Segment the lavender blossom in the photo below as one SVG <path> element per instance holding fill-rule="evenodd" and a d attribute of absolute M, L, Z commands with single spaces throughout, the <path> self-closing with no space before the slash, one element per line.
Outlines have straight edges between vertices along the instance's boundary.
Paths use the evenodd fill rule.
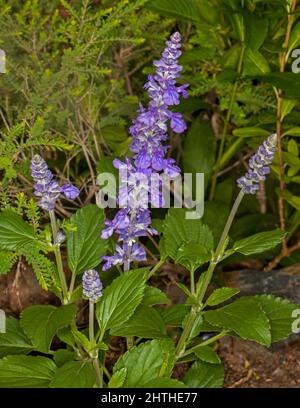
<path fill-rule="evenodd" d="M 114 160 L 114 166 L 119 169 L 121 185 L 119 192 L 118 203 L 121 208 L 116 215 L 113 220 L 105 222 L 106 227 L 102 232 L 101 238 L 106 239 L 114 233 L 118 233 L 118 244 L 114 255 L 102 257 L 106 261 L 102 270 L 106 270 L 113 266 L 124 264 L 126 270 L 132 261 L 141 261 L 146 260 L 145 250 L 137 242 L 139 237 L 157 234 L 156 230 L 151 227 L 151 215 L 148 205 L 149 200 L 154 207 L 160 207 L 163 202 L 160 189 L 152 189 L 154 174 L 159 177 L 163 174 L 170 178 L 174 178 L 181 173 L 173 158 L 165 158 L 169 148 L 165 143 L 168 138 L 168 124 L 175 133 L 182 133 L 186 129 L 186 125 L 181 114 L 170 111 L 168 107 L 180 104 L 180 96 L 187 97 L 186 89 L 188 85 L 177 86 L 176 81 L 182 68 L 177 62 L 181 54 L 181 35 L 176 31 L 166 43 L 166 47 L 160 60 L 153 62 L 156 69 L 155 75 L 149 75 L 145 88 L 148 92 L 150 99 L 147 109 L 140 104 L 139 114 L 130 128 L 132 139 L 130 149 L 134 153 L 133 162 L 126 156 L 124 163 L 119 160 Z M 155 183 L 161 188 L 161 177 Z"/>
<path fill-rule="evenodd" d="M 66 197 L 66 198 L 73 199 L 77 198 L 79 195 L 79 189 L 71 184 L 70 183 L 66 183 L 62 188 L 61 186 L 61 192 L 63 192 Z"/>
<path fill-rule="evenodd" d="M 62 187 L 59 186 L 52 173 L 49 169 L 47 164 L 43 158 L 38 155 L 34 155 L 31 161 L 31 175 L 34 180 L 34 193 L 39 199 L 38 204 L 43 210 L 50 211 L 54 209 L 55 203 L 59 197 L 61 193 L 64 193 L 67 198 L 71 198 L 73 199 L 77 197 L 79 193 L 78 189 L 70 184 L 69 183 Z"/>
<path fill-rule="evenodd" d="M 95 269 L 91 269 L 84 272 L 82 280 L 83 292 L 84 297 L 85 297 L 94 302 L 97 302 L 102 295 L 102 290 L 103 286 L 98 273 Z"/>
<path fill-rule="evenodd" d="M 263 143 L 258 149 L 256 153 L 250 158 L 249 163 L 249 169 L 247 173 L 242 177 L 237 180 L 238 187 L 240 187 L 245 194 L 254 194 L 258 191 L 259 187 L 259 182 L 266 180 L 266 175 L 270 173 L 270 169 L 269 165 L 272 163 L 276 149 L 277 143 L 277 134 L 271 134 Z"/>

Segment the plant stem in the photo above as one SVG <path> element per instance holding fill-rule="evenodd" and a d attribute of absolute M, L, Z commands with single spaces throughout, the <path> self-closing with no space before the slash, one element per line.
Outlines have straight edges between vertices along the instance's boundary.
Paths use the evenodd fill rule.
<path fill-rule="evenodd" d="M 92 360 L 93 366 L 96 372 L 96 378 L 97 384 L 99 388 L 103 388 L 103 371 L 104 370 L 100 369 L 99 364 L 98 353 L 96 349 L 96 345 L 94 333 L 94 302 L 90 300 L 89 301 L 89 339 L 91 344 L 92 352 Z"/>
<path fill-rule="evenodd" d="M 200 279 L 198 282 L 196 293 L 196 299 L 198 306 L 192 306 L 191 310 L 183 331 L 177 345 L 176 352 L 177 358 L 181 357 L 185 347 L 186 343 L 194 324 L 197 314 L 202 310 L 203 306 L 202 302 L 216 266 L 221 259 L 220 259 L 223 253 L 228 234 L 229 231 L 239 206 L 244 196 L 244 194 L 241 189 L 233 205 L 222 234 L 215 252 L 208 269 L 205 274 L 203 281 L 201 281 L 201 286 L 199 286 Z"/>
<path fill-rule="evenodd" d="M 56 219 L 55 214 L 53 209 L 49 213 L 52 231 L 53 237 L 53 247 L 56 260 L 57 268 L 62 288 L 63 296 L 63 303 L 66 304 L 68 303 L 68 292 L 65 274 L 64 273 L 62 259 L 59 245 L 56 243 L 57 237 L 57 230 Z"/>
<path fill-rule="evenodd" d="M 212 200 L 214 196 L 217 181 L 218 173 L 220 169 L 220 165 L 224 149 L 230 120 L 234 103 L 236 96 L 238 84 L 238 81 L 236 81 L 233 86 L 229 106 L 225 120 L 219 148 L 213 176 L 212 177 L 212 181 L 209 199 Z M 241 74 L 243 63 L 244 56 L 245 52 L 245 46 L 246 45 L 242 44 L 241 52 L 239 58 L 237 72 L 239 74 Z"/>
<path fill-rule="evenodd" d="M 206 346 L 212 343 L 213 343 L 223 337 L 227 334 L 227 330 L 222 330 L 221 332 L 216 335 L 189 349 L 183 354 L 182 353 L 181 357 L 184 357 L 192 353 L 196 350 L 201 347 Z"/>
<path fill-rule="evenodd" d="M 284 164 L 282 150 L 282 105 L 283 101 L 282 96 L 282 90 L 278 88 L 277 95 L 277 104 L 276 125 L 276 129 L 278 145 L 279 174 L 279 188 L 281 193 L 285 187 L 284 178 Z M 285 38 L 283 46 L 284 51 L 280 55 L 279 65 L 280 72 L 284 73 L 289 54 L 288 47 L 293 23 L 295 18 L 294 14 L 296 8 L 297 0 L 292 0 L 291 3 L 288 16 L 288 20 Z M 285 212 L 284 199 L 280 193 L 278 201 L 278 206 L 280 227 L 282 231 L 285 231 Z M 287 254 L 287 245 L 286 240 L 287 239 L 283 238 L 282 245 L 282 254 L 284 258 Z"/>
<path fill-rule="evenodd" d="M 154 266 L 150 272 L 149 271 L 148 279 L 150 279 L 160 267 L 165 261 L 164 259 L 160 259 L 158 263 Z"/>

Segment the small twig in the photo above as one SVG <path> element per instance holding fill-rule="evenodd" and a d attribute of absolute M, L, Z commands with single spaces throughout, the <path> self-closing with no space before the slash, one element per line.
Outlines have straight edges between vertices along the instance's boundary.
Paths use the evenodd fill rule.
<path fill-rule="evenodd" d="M 268 272 L 274 269 L 281 261 L 283 259 L 288 256 L 300 249 L 300 242 L 298 242 L 292 246 L 288 248 L 287 248 L 285 253 L 282 252 L 276 257 L 271 261 L 269 263 L 264 269 L 264 272 Z"/>

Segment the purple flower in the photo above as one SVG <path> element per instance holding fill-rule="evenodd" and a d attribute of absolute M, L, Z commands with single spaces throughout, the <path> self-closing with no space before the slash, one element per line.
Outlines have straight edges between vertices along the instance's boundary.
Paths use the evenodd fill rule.
<path fill-rule="evenodd" d="M 74 199 L 78 197 L 80 192 L 78 188 L 69 183 L 67 183 L 62 187 L 61 188 L 61 192 L 63 192 L 66 197 L 66 198 L 73 199 Z"/>
<path fill-rule="evenodd" d="M 114 233 L 118 234 L 118 243 L 115 253 L 110 256 L 104 256 L 103 270 L 107 270 L 113 266 L 124 264 L 125 269 L 134 261 L 142 261 L 146 259 L 145 249 L 137 243 L 139 237 L 157 234 L 157 231 L 151 228 L 151 215 L 148 207 L 150 202 L 155 207 L 163 206 L 162 187 L 162 175 L 173 178 L 180 174 L 180 169 L 172 158 L 165 158 L 169 147 L 164 144 L 168 138 L 167 130 L 169 125 L 174 132 L 181 133 L 186 129 L 186 125 L 181 114 L 172 112 L 168 107 L 180 104 L 180 96 L 187 97 L 186 89 L 188 85 L 177 86 L 176 81 L 182 68 L 177 62 L 181 54 L 181 37 L 178 32 L 171 35 L 170 40 L 166 42 L 166 47 L 160 60 L 153 62 L 156 69 L 155 75 L 149 75 L 145 87 L 148 92 L 150 99 L 147 109 L 140 104 L 138 115 L 129 130 L 132 137 L 130 148 L 134 154 L 133 162 L 126 156 L 124 163 L 117 159 L 113 163 L 119 171 L 120 182 L 118 204 L 121 208 L 115 216 L 113 220 L 105 222 L 106 227 L 102 232 L 101 237 L 106 240 Z"/>
<path fill-rule="evenodd" d="M 258 149 L 256 153 L 250 158 L 249 163 L 249 169 L 247 173 L 242 177 L 237 180 L 238 187 L 240 187 L 245 194 L 254 194 L 258 191 L 259 187 L 259 182 L 266 180 L 266 175 L 270 173 L 270 168 L 269 166 L 272 162 L 274 158 L 275 153 L 277 144 L 277 134 L 271 134 L 263 143 Z"/>
<path fill-rule="evenodd" d="M 45 161 L 42 157 L 38 155 L 34 155 L 31 161 L 31 175 L 34 180 L 34 194 L 39 198 L 38 205 L 46 211 L 50 211 L 54 209 L 55 203 L 59 196 L 61 190 L 57 182 L 53 179 L 53 175 L 49 169 Z"/>
<path fill-rule="evenodd" d="M 98 273 L 96 270 L 92 269 L 88 270 L 86 270 L 83 274 L 82 282 L 83 292 L 84 297 L 85 297 L 94 302 L 97 302 L 102 295 L 102 290 L 103 286 Z"/>
<path fill-rule="evenodd" d="M 51 211 L 54 209 L 56 200 L 57 200 L 62 192 L 64 192 L 65 196 L 69 198 L 75 198 L 79 195 L 79 190 L 75 187 L 68 183 L 62 187 L 60 187 L 56 180 L 53 179 L 53 175 L 44 159 L 39 155 L 34 155 L 31 161 L 30 167 L 31 169 L 31 175 L 34 180 L 34 194 L 39 197 L 38 206 L 47 211 Z"/>

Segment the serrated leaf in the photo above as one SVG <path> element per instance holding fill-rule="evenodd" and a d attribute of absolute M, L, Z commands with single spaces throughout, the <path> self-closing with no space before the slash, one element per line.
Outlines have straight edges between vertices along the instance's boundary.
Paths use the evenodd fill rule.
<path fill-rule="evenodd" d="M 268 250 L 273 248 L 281 243 L 285 233 L 277 228 L 276 230 L 258 233 L 249 237 L 236 241 L 232 248 L 234 252 L 238 252 L 244 255 L 250 255 L 260 253 Z"/>
<path fill-rule="evenodd" d="M 90 204 L 79 210 L 70 218 L 70 222 L 77 227 L 77 230 L 72 232 L 67 232 L 67 241 L 68 263 L 70 268 L 73 272 L 78 274 L 84 272 L 85 270 L 94 268 L 101 262 L 101 256 L 105 254 L 107 245 L 107 241 L 100 238 L 100 233 L 104 225 L 104 211 L 95 205 Z"/>
<path fill-rule="evenodd" d="M 0 360 L 0 388 L 45 388 L 49 386 L 50 382 L 55 374 L 57 367 L 51 359 L 39 356 L 9 356 Z"/>
<path fill-rule="evenodd" d="M 145 384 L 143 388 L 187 388 L 187 386 L 182 382 L 172 378 L 166 378 L 162 377 L 162 378 L 155 379 Z"/>
<path fill-rule="evenodd" d="M 23 331 L 18 320 L 13 317 L 9 317 L 6 321 L 6 333 L 0 333 L 0 357 L 3 357 L 7 355 L 22 354 L 26 354 L 30 352 L 33 347 L 30 341 Z"/>
<path fill-rule="evenodd" d="M 6 274 L 9 272 L 16 261 L 17 259 L 17 255 L 15 252 L 7 251 L 1 251 L 0 249 L 0 275 Z"/>
<path fill-rule="evenodd" d="M 110 334 L 114 336 L 121 336 L 125 337 L 130 336 L 135 336 L 145 338 L 157 338 L 166 337 L 166 333 L 165 324 L 160 314 L 154 309 L 148 306 L 141 304 L 143 305 L 138 306 L 133 315 L 126 323 L 116 327 L 110 330 Z"/>
<path fill-rule="evenodd" d="M 295 309 L 299 309 L 299 306 L 288 301 L 288 300 L 277 297 L 270 295 L 258 295 L 253 297 L 254 300 L 259 303 L 266 315 L 269 321 L 271 328 L 271 339 L 272 343 L 285 339 L 292 333 L 292 326 L 293 320 L 292 313 Z"/>
<path fill-rule="evenodd" d="M 181 304 L 176 304 L 178 305 L 173 305 L 169 308 L 159 309 L 159 313 L 160 313 L 165 323 L 165 325 L 176 327 L 181 327 L 184 319 L 189 311 L 189 307 L 185 305 Z"/>
<path fill-rule="evenodd" d="M 127 375 L 122 388 L 143 388 L 148 383 L 161 377 L 169 377 L 171 374 L 175 359 L 175 352 L 174 343 L 168 339 L 157 339 L 159 340 L 154 340 L 143 343 L 138 346 L 131 349 L 119 358 L 113 369 L 114 373 L 123 368 L 127 368 Z"/>
<path fill-rule="evenodd" d="M 10 210 L 7 210 L 0 213 L 0 248 L 10 250 L 16 250 L 22 247 L 31 242 L 36 240 L 36 239 L 33 227 L 24 221 L 21 216 Z"/>
<path fill-rule="evenodd" d="M 195 350 L 195 355 L 202 361 L 213 364 L 220 364 L 220 359 L 217 353 L 209 346 L 202 346 L 196 349 Z"/>
<path fill-rule="evenodd" d="M 127 369 L 125 368 L 123 368 L 115 372 L 114 373 L 110 379 L 108 384 L 108 388 L 121 388 L 123 385 L 126 378 L 127 373 Z"/>
<path fill-rule="evenodd" d="M 218 288 L 213 291 L 213 292 L 208 298 L 206 302 L 206 305 L 210 306 L 214 306 L 224 302 L 229 299 L 233 296 L 240 292 L 238 289 L 226 287 L 221 287 L 223 288 Z"/>
<path fill-rule="evenodd" d="M 91 362 L 85 361 L 70 361 L 58 368 L 50 384 L 50 388 L 92 388 L 96 381 L 96 374 Z"/>
<path fill-rule="evenodd" d="M 214 326 L 227 329 L 232 331 L 242 338 L 255 341 L 261 344 L 268 346 L 271 344 L 271 336 L 269 320 L 261 307 L 255 300 L 245 297 L 246 298 L 241 298 L 235 301 L 230 304 L 218 309 L 205 312 L 203 314 L 204 319 Z"/>
<path fill-rule="evenodd" d="M 72 304 L 57 308 L 50 305 L 40 305 L 30 306 L 21 313 L 20 323 L 25 333 L 31 340 L 35 349 L 47 353 L 50 348 L 51 342 L 54 336 L 60 328 L 67 326 L 73 321 L 76 311 L 76 306 Z"/>
<path fill-rule="evenodd" d="M 164 292 L 163 292 L 159 289 L 155 287 L 146 286 L 143 299 L 142 304 L 152 306 L 150 305 L 165 304 L 170 304 L 170 300 Z"/>
<path fill-rule="evenodd" d="M 144 295 L 145 285 L 145 274 L 139 269 L 124 273 L 123 275 L 117 278 L 103 291 L 103 295 L 97 304 L 96 315 L 101 330 L 110 329 L 126 322 L 133 314 L 138 305 L 141 303 Z"/>
<path fill-rule="evenodd" d="M 184 377 L 183 381 L 188 387 L 195 388 L 218 388 L 222 387 L 224 379 L 224 370 L 222 365 L 216 364 L 212 364 L 202 361 L 196 361 L 192 366 Z"/>
<path fill-rule="evenodd" d="M 185 219 L 186 210 L 171 208 L 169 211 L 164 222 L 164 232 L 165 248 L 166 252 L 173 260 L 177 259 L 179 250 L 183 252 L 188 250 L 191 245 L 195 245 L 202 246 L 204 250 L 210 253 L 213 249 L 214 245 L 213 235 L 208 226 L 203 224 L 200 220 Z M 203 253 L 198 256 L 200 257 L 195 256 L 191 261 L 186 258 L 181 259 L 180 263 L 190 269 L 192 261 L 194 269 L 203 263 Z"/>

